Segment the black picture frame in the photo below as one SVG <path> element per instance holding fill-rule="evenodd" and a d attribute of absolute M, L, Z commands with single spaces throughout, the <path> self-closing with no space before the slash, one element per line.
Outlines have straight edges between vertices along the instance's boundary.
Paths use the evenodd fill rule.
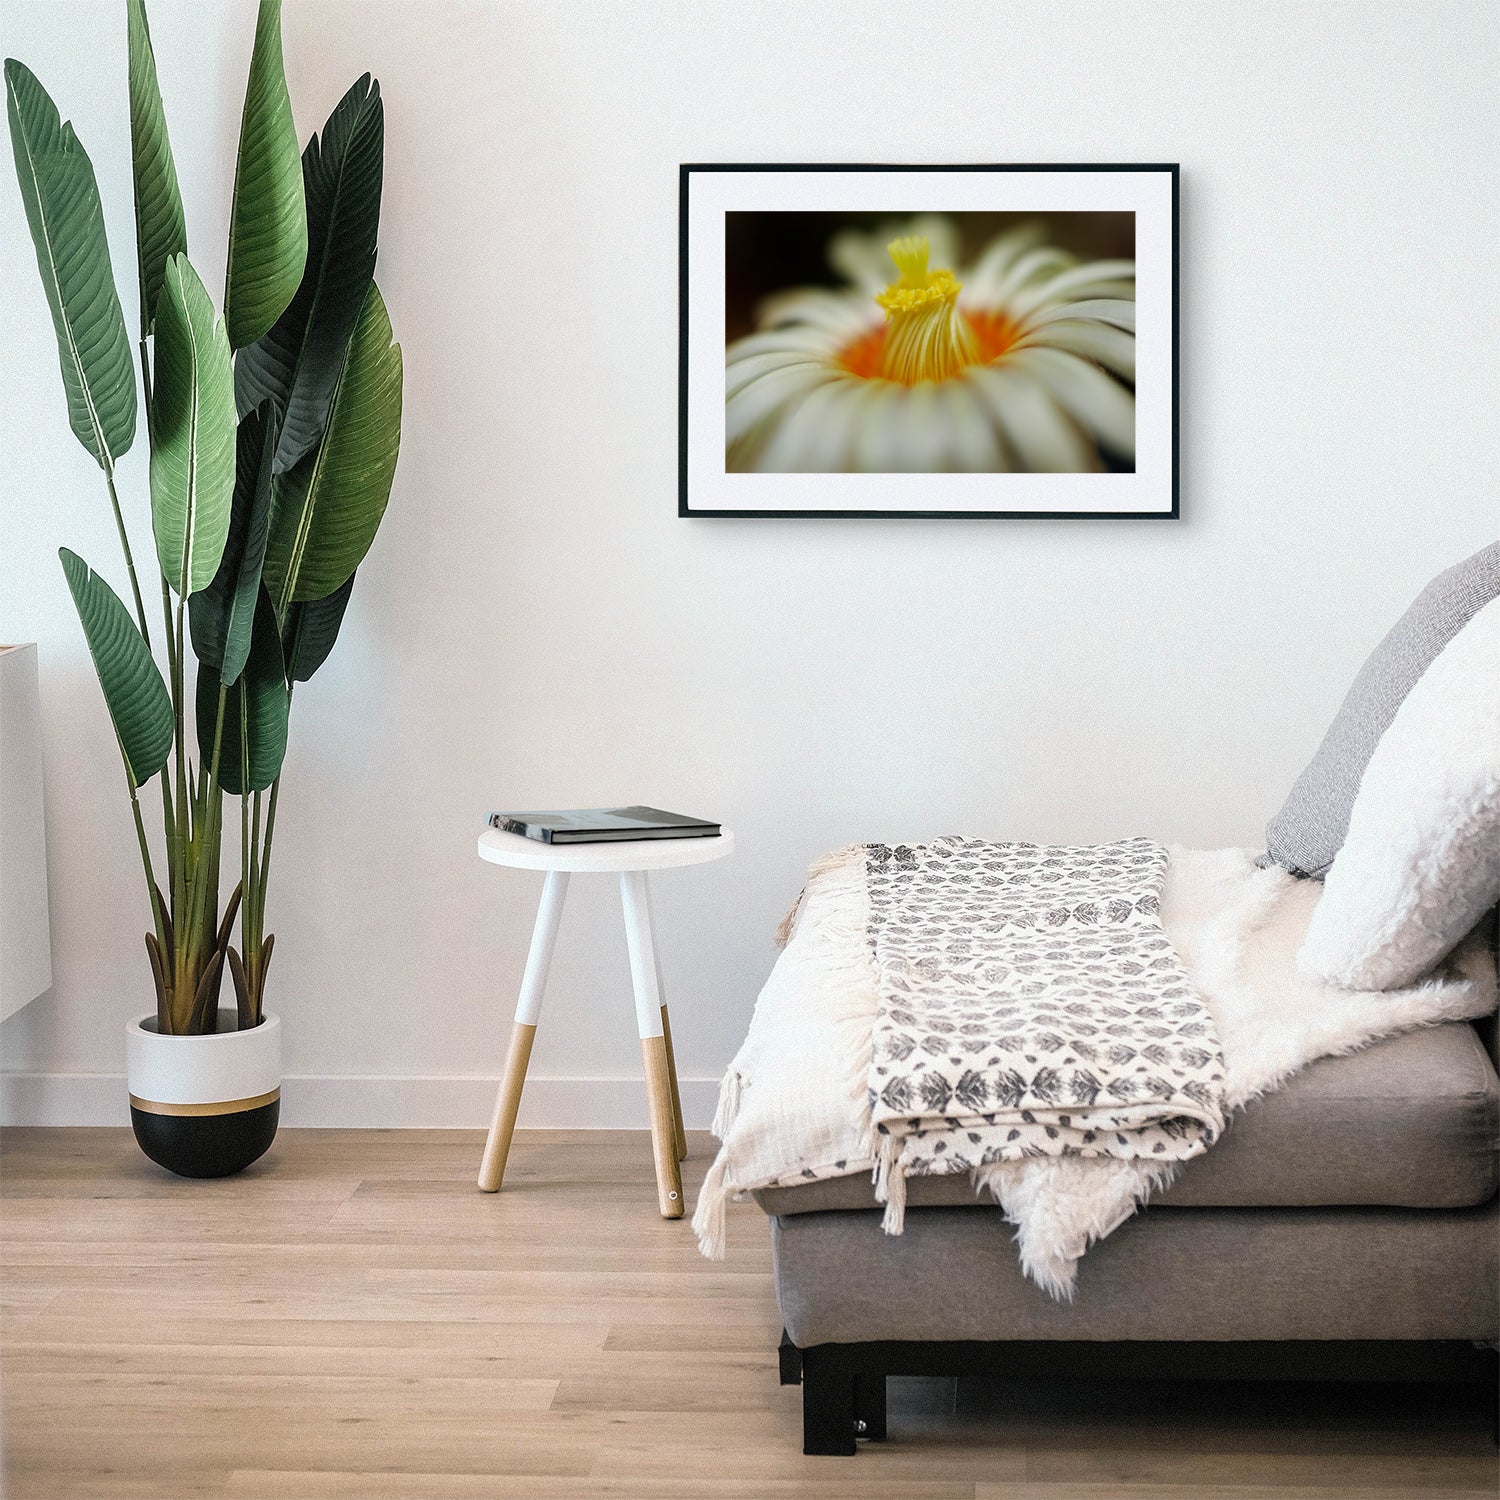
<path fill-rule="evenodd" d="M 814 163 L 682 163 L 679 168 L 678 516 L 683 518 L 732 519 L 1099 520 L 1177 520 L 1180 514 L 1180 163 L 994 163 L 980 164 Z M 692 505 L 689 489 L 689 437 L 692 418 L 689 378 L 691 295 L 690 273 L 690 195 L 694 173 L 1001 173 L 1165 173 L 1170 177 L 1170 508 L 1149 510 L 941 509 L 728 509 Z"/>

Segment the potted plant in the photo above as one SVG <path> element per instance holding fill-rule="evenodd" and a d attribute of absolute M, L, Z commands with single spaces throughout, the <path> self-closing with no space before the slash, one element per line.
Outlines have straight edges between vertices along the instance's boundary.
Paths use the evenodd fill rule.
<path fill-rule="evenodd" d="M 127 1070 L 135 1135 L 148 1157 L 182 1176 L 225 1176 L 259 1158 L 274 1137 L 280 1104 L 279 1022 L 263 1008 L 274 938 L 265 928 L 267 891 L 292 688 L 312 676 L 332 650 L 354 581 L 386 508 L 399 449 L 403 360 L 373 276 L 383 170 L 383 113 L 378 84 L 361 77 L 299 156 L 282 61 L 279 0 L 261 0 L 247 85 L 234 184 L 222 316 L 193 268 L 143 0 L 126 0 L 130 111 L 140 311 L 138 359 L 149 446 L 149 498 L 162 608 L 155 641 L 116 486 L 116 467 L 137 433 L 137 381 L 92 165 L 73 129 L 23 63 L 5 61 L 7 112 L 20 188 L 54 325 L 71 429 L 101 468 L 122 545 L 131 606 L 82 558 L 62 548 L 62 563 L 119 745 L 151 914 L 146 943 L 156 1007 L 127 1024 Z M 220 900 L 225 796 L 238 799 L 240 877 Z M 140 790 L 157 782 L 161 833 L 149 834 Z M 226 970 L 235 1004 L 219 1007 Z"/>

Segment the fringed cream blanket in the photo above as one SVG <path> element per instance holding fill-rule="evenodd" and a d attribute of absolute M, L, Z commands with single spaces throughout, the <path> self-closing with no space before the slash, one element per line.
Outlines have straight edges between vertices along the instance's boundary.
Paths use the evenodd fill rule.
<path fill-rule="evenodd" d="M 888 1232 L 901 1232 L 901 1214 L 889 1211 L 892 1153 L 883 1149 L 870 1097 L 881 1003 L 881 973 L 877 945 L 871 942 L 872 899 L 865 845 L 857 859 L 844 852 L 814 866 L 802 897 L 784 927 L 785 949 L 761 994 L 748 1037 L 725 1078 L 714 1130 L 724 1144 L 700 1195 L 694 1225 L 705 1255 L 722 1255 L 725 1199 L 744 1191 L 859 1173 L 873 1174 L 886 1187 Z M 1346 1052 L 1412 1026 L 1483 1015 L 1495 1006 L 1495 964 L 1482 937 L 1471 938 L 1428 981 L 1404 990 L 1376 993 L 1345 991 L 1309 983 L 1296 974 L 1295 957 L 1321 886 L 1272 869 L 1257 870 L 1252 851 L 1171 851 L 1161 895 L 1161 925 L 1195 992 L 1204 1002 L 1223 1054 L 1222 1107 L 1237 1109 L 1319 1057 Z M 1143 1158 L 1052 1154 L 982 1161 L 968 1168 L 977 1191 L 989 1190 L 1015 1228 L 1023 1270 L 1056 1297 L 1071 1298 L 1077 1265 L 1088 1244 L 1110 1232 L 1178 1171 L 1178 1160 L 1153 1151 Z"/>
<path fill-rule="evenodd" d="M 926 845 L 858 846 L 847 857 L 864 871 L 868 935 L 878 988 L 868 1095 L 877 1139 L 877 1199 L 887 1202 L 886 1228 L 900 1228 L 907 1175 L 953 1175 L 1006 1160 L 1062 1156 L 1181 1160 L 1205 1151 L 1223 1128 L 1224 1074 L 1212 1020 L 1160 925 L 1159 900 L 1168 855 L 1161 845 L 1146 839 L 1071 848 L 944 837 Z"/>

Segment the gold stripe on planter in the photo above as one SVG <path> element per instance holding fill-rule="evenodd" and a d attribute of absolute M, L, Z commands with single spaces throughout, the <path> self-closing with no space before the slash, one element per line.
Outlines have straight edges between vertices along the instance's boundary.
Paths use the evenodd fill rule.
<path fill-rule="evenodd" d="M 268 1092 L 255 1096 L 236 1100 L 181 1104 L 155 1102 L 130 1094 L 130 1103 L 133 1108 L 151 1114 L 170 1116 L 214 1116 L 238 1113 L 262 1107 L 279 1099 L 279 1087 Z"/>

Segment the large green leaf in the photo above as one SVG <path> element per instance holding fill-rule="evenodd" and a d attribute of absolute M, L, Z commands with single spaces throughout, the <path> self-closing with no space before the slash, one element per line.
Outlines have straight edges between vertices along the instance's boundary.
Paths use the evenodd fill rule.
<path fill-rule="evenodd" d="M 291 604 L 286 612 L 282 638 L 288 682 L 308 681 L 328 657 L 336 641 L 352 590 L 355 574 L 351 575 L 340 588 L 320 599 Z"/>
<path fill-rule="evenodd" d="M 56 106 L 33 74 L 14 58 L 4 62 L 9 125 L 18 179 L 47 300 L 52 314 L 72 430 L 108 475 L 133 441 L 136 418 L 136 385 L 129 341 L 111 268 L 101 204 L 92 165 L 69 123 L 62 123 Z"/>
<path fill-rule="evenodd" d="M 154 56 L 143 0 L 127 0 L 127 23 L 132 154 L 142 338 L 150 333 L 168 259 L 187 250 L 185 220 L 160 92 Z"/>
<path fill-rule="evenodd" d="M 132 785 L 138 787 L 160 771 L 167 761 L 173 743 L 174 715 L 167 687 L 135 622 L 112 588 L 79 557 L 64 547 L 59 554 L 68 585 L 73 597 Z"/>
<path fill-rule="evenodd" d="M 217 717 L 221 680 L 214 668 L 200 662 L 196 695 L 196 715 L 200 754 L 204 764 L 212 767 L 216 727 L 219 733 L 218 779 L 224 790 L 232 795 L 267 789 L 279 774 L 286 748 L 289 701 L 277 621 L 269 599 L 263 588 L 259 594 L 248 660 L 237 682 L 226 690 L 222 724 Z"/>
<path fill-rule="evenodd" d="M 155 363 L 151 419 L 150 491 L 153 526 L 162 573 L 181 596 L 208 586 L 219 565 L 228 531 L 236 467 L 236 428 L 231 355 L 222 320 L 215 321 L 212 302 L 185 254 L 169 260 L 155 321 Z"/>
<path fill-rule="evenodd" d="M 268 532 L 276 426 L 273 408 L 267 402 L 240 421 L 237 437 L 237 461 L 229 530 L 219 567 L 208 587 L 190 596 L 188 605 L 193 645 L 198 660 L 215 668 L 226 685 L 236 682 L 248 658 Z"/>
<path fill-rule="evenodd" d="M 297 140 L 284 72 L 280 25 L 281 0 L 261 0 L 243 112 L 231 218 L 224 314 L 231 345 L 235 350 L 251 344 L 269 331 L 289 305 L 303 277 L 308 247 L 307 222 Z"/>
<path fill-rule="evenodd" d="M 271 527 L 264 568 L 266 583 L 281 616 L 293 602 L 318 599 L 333 593 L 350 577 L 368 551 L 386 508 L 399 450 L 402 395 L 402 360 L 379 289 L 372 282 L 336 388 L 322 444 L 290 473 L 276 477 L 273 495 Z"/>
<path fill-rule="evenodd" d="M 269 397 L 283 414 L 275 471 L 285 473 L 316 446 L 321 437 L 349 343 L 373 276 L 383 176 L 383 109 L 378 86 L 365 74 L 345 95 L 326 122 L 321 138 L 313 136 L 302 157 L 308 240 L 306 268 L 295 297 L 267 335 L 238 354 L 236 377 L 239 408 L 243 413 Z"/>

